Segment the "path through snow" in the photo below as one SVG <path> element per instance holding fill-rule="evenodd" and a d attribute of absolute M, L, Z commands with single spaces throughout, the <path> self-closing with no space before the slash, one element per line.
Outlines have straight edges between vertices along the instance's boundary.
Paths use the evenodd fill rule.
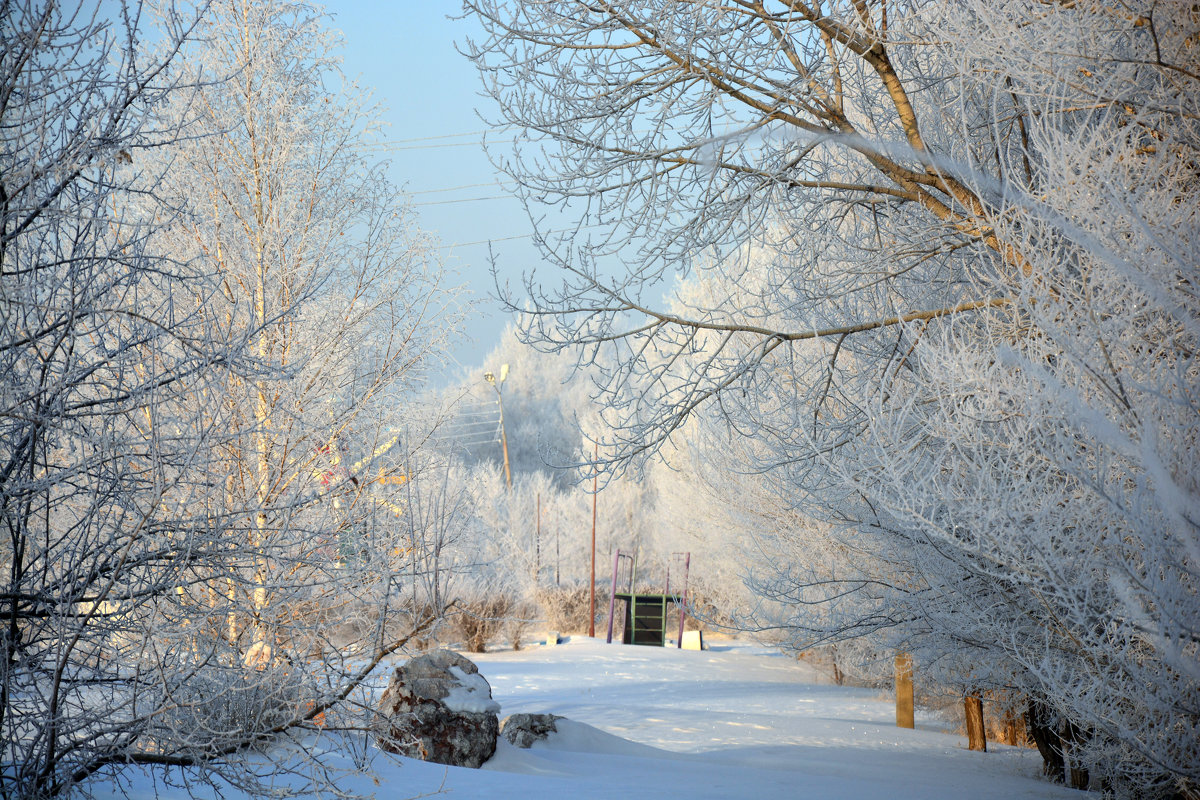
<path fill-rule="evenodd" d="M 501 740 L 496 756 L 480 770 L 450 768 L 381 754 L 373 760 L 373 776 L 350 776 L 338 782 L 342 790 L 370 792 L 388 800 L 444 791 L 449 798 L 565 798 L 569 800 L 703 798 L 810 798 L 814 800 L 1020 800 L 1038 798 L 1078 800 L 1085 795 L 1042 781 L 1037 751 L 995 745 L 986 754 L 967 751 L 964 737 L 948 733 L 940 721 L 917 712 L 917 730 L 896 729 L 893 705 L 876 690 L 836 687 L 811 667 L 767 648 L 736 642 L 719 642 L 704 652 L 604 644 L 602 640 L 575 637 L 564 645 L 472 655 L 502 708 L 501 714 L 549 712 L 567 717 L 557 738 L 522 751 Z M 135 795 L 155 797 L 151 786 L 135 784 Z"/>
<path fill-rule="evenodd" d="M 567 717 L 560 738 L 524 751 L 502 742 L 496 756 L 479 772 L 408 762 L 401 770 L 384 770 L 388 797 L 436 789 L 444 778 L 451 797 L 538 798 L 801 798 L 865 800 L 1073 798 L 1082 796 L 1038 778 L 1041 760 L 1035 751 L 994 745 L 988 754 L 968 752 L 964 738 L 945 732 L 941 721 L 918 714 L 918 730 L 896 729 L 893 705 L 874 690 L 836 687 L 811 667 L 767 648 L 725 641 L 704 652 L 612 645 L 576 636 L 565 645 L 473 656 L 502 706 L 501 714 L 549 712 Z"/>

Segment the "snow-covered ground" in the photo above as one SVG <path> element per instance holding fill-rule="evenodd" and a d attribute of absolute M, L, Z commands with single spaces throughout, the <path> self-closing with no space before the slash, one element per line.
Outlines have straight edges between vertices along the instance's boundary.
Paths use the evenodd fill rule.
<path fill-rule="evenodd" d="M 917 730 L 896 729 L 893 705 L 876 690 L 837 687 L 813 668 L 769 649 L 738 641 L 719 641 L 703 652 L 603 644 L 603 640 L 576 637 L 561 646 L 472 655 L 505 714 L 548 712 L 568 717 L 552 740 L 521 751 L 502 740 L 495 756 L 480 770 L 452 768 L 380 754 L 372 760 L 372 775 L 345 776 L 337 782 L 341 790 L 369 792 L 390 800 L 443 791 L 452 798 L 692 798 L 937 799 L 1008 800 L 1084 796 L 1039 779 L 1040 759 L 1035 751 L 991 744 L 987 754 L 968 751 L 964 737 L 948 732 L 942 721 L 917 713 Z M 170 796 L 170 791 L 139 780 L 132 786 L 135 797 Z"/>

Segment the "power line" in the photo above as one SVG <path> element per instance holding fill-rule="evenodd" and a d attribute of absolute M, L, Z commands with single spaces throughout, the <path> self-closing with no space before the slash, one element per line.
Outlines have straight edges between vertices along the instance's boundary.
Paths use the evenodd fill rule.
<path fill-rule="evenodd" d="M 476 141 L 466 142 L 456 142 L 448 140 L 479 136 L 489 133 L 504 130 L 512 126 L 499 126 L 495 128 L 461 133 L 443 134 L 393 140 L 384 140 L 367 143 L 363 146 L 368 149 L 394 151 L 407 150 L 431 149 L 455 147 L 479 146 L 480 142 Z"/>
<path fill-rule="evenodd" d="M 453 142 L 449 140 L 482 135 L 513 129 L 515 125 L 500 125 L 492 128 L 466 132 L 434 135 L 401 139 L 370 142 L 363 145 L 367 149 L 395 151 L 444 148 L 451 147 L 478 146 L 480 142 Z M 735 126 L 728 131 L 714 133 L 710 138 L 720 138 L 744 130 L 744 126 Z M 633 131 L 635 135 L 660 132 L 653 129 Z M 495 139 L 494 142 L 506 141 L 511 142 L 516 141 L 516 136 L 504 139 Z M 549 139 L 554 140 L 552 134 Z"/>
<path fill-rule="evenodd" d="M 504 125 L 493 128 L 468 132 L 441 134 L 419 137 L 394 140 L 387 140 L 373 144 L 370 146 L 381 145 L 404 144 L 419 142 L 434 141 L 434 140 L 458 138 L 481 135 L 496 130 L 502 130 L 510 126 Z"/>
<path fill-rule="evenodd" d="M 535 234 L 532 232 L 529 233 L 481 240 L 468 242 L 463 242 L 441 245 L 432 249 L 441 250 L 459 247 L 463 247 L 515 240 L 520 239 L 531 238 Z M 553 230 L 542 232 L 542 236 L 547 236 L 602 227 L 607 227 L 607 223 Z"/>
<path fill-rule="evenodd" d="M 462 247 L 478 245 L 529 238 L 535 234 L 531 233 L 504 237 L 467 242 L 456 243 L 439 246 L 433 249 L 442 250 L 457 247 Z"/>
<path fill-rule="evenodd" d="M 451 199 L 447 200 L 422 202 L 411 204 L 416 207 L 473 202 L 500 199 L 516 199 L 515 195 L 493 195 L 487 196 L 469 198 Z"/>
<path fill-rule="evenodd" d="M 468 437 L 480 435 L 487 435 L 496 436 L 495 432 L 498 428 L 497 422 L 490 421 L 485 423 L 479 423 L 472 425 L 463 425 L 457 426 L 443 434 L 439 434 L 439 436 L 450 437 Z"/>
<path fill-rule="evenodd" d="M 442 193 L 456 191 L 471 188 L 475 188 L 491 186 L 499 186 L 499 183 L 493 182 L 469 184 L 439 189 L 432 189 L 406 192 L 410 195 L 415 195 L 435 193 Z"/>
<path fill-rule="evenodd" d="M 401 151 L 431 149 L 453 148 L 458 147 L 475 147 L 480 145 L 476 142 L 446 142 L 448 143 L 434 144 L 400 145 L 395 145 L 388 143 L 376 143 L 365 146 L 364 149 L 393 151 Z"/>

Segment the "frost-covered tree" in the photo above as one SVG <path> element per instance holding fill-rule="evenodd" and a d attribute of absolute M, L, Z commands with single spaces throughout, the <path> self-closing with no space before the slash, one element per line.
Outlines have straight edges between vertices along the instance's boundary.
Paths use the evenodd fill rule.
<path fill-rule="evenodd" d="M 315 12 L 304 5 L 281 3 L 213 3 L 202 25 L 204 43 L 185 52 L 178 69 L 203 86 L 197 95 L 167 112 L 190 119 L 191 140 L 163 152 L 170 163 L 167 187 L 189 215 L 171 228 L 172 246 L 208 267 L 223 290 L 218 297 L 194 298 L 198 307 L 247 343 L 255 368 L 228 376 L 223 390 L 204 405 L 226 418 L 226 436 L 217 454 L 225 490 L 222 513 L 245 515 L 232 529 L 259 555 L 233 591 L 235 606 L 254 609 L 233 634 L 242 647 L 276 648 L 279 620 L 294 616 L 291 605 L 308 602 L 285 587 L 302 574 L 325 584 L 324 570 L 338 560 L 319 557 L 330 550 L 352 560 L 365 558 L 375 538 L 398 528 L 396 501 L 402 484 L 386 481 L 388 471 L 403 470 L 394 457 L 381 460 L 399 441 L 401 391 L 438 340 L 429 321 L 440 308 L 439 268 L 399 194 L 361 152 L 372 118 L 352 85 L 339 91 L 332 39 Z"/>
<path fill-rule="evenodd" d="M 142 753 L 163 696 L 141 678 L 145 625 L 161 598 L 177 591 L 189 569 L 221 548 L 203 508 L 212 491 L 195 469 L 218 421 L 194 418 L 185 410 L 194 393 L 214 389 L 210 376 L 242 362 L 242 348 L 194 308 L 172 302 L 175 291 L 202 296 L 217 288 L 203 271 L 165 251 L 153 237 L 162 222 L 144 214 L 144 199 L 158 191 L 162 173 L 147 165 L 147 153 L 178 136 L 178 128 L 150 125 L 146 111 L 183 88 L 166 70 L 196 20 L 165 10 L 157 58 L 144 58 L 135 45 L 145 27 L 139 6 L 9 2 L 0 7 L 0 369 L 0 515 L 3 580 L 0 596 L 0 797 L 42 797 L 66 793 L 94 773 Z"/>
<path fill-rule="evenodd" d="M 575 372 L 573 361 L 564 354 L 541 352 L 520 342 L 515 326 L 507 326 L 494 349 L 485 356 L 481 364 L 469 370 L 446 394 L 455 407 L 453 424 L 443 432 L 447 446 L 458 448 L 471 463 L 482 461 L 502 466 L 500 418 L 501 402 L 511 475 L 515 478 L 522 472 L 547 472 L 555 475 L 560 487 L 566 487 L 574 478 L 572 467 L 578 463 L 577 452 L 581 424 L 594 417 L 589 396 L 590 383 L 584 374 Z M 483 378 L 486 373 L 499 374 L 503 367 L 507 370 L 499 392 Z"/>
<path fill-rule="evenodd" d="M 1189 3 L 886 3 L 468 2 L 489 32 L 469 47 L 506 122 L 523 127 L 529 138 L 503 164 L 528 199 L 564 198 L 597 232 L 545 237 L 547 256 L 563 269 L 566 284 L 546 289 L 531 281 L 531 336 L 545 347 L 577 346 L 582 359 L 608 368 L 601 393 L 615 431 L 607 451 L 626 458 L 656 452 L 698 412 L 720 419 L 724 435 L 756 439 L 748 470 L 772 470 L 780 501 L 817 519 L 846 548 L 840 580 L 819 580 L 789 567 L 760 575 L 766 589 L 798 610 L 786 624 L 849 636 L 865 629 L 911 651 L 944 681 L 1030 696 L 1050 767 L 1080 783 L 1091 777 L 1123 795 L 1187 793 L 1195 788 L 1200 599 L 1197 583 L 1197 300 L 1197 15 Z M 716 291 L 659 300 L 677 271 Z M 596 257 L 622 247 L 626 274 L 606 277 Z M 814 601 L 844 616 L 799 614 Z"/>
<path fill-rule="evenodd" d="M 4 368 L 0 439 L 0 481 L 2 658 L 0 662 L 0 797 L 46 797 L 81 789 L 97 774 L 116 778 L 136 764 L 183 767 L 182 780 L 232 780 L 251 788 L 295 769 L 294 790 L 326 787 L 331 776 L 311 751 L 281 745 L 266 774 L 239 754 L 271 742 L 359 724 L 354 707 L 361 678 L 425 622 L 384 626 L 403 555 L 396 546 L 404 471 L 396 446 L 402 388 L 437 341 L 426 324 L 441 298 L 436 269 L 400 198 L 358 153 L 370 117 L 352 98 L 326 90 L 336 77 L 317 16 L 304 6 L 227 4 L 182 12 L 158 3 L 151 24 L 138 6 L 104 3 L 89 9 L 33 1 L 1 5 L 0 346 Z"/>
<path fill-rule="evenodd" d="M 206 510 L 219 525 L 225 552 L 194 573 L 167 613 L 175 624 L 157 631 L 160 646 L 205 674 L 208 694 L 238 698 L 248 679 L 259 686 L 267 706 L 299 693 L 303 700 L 266 727 L 269 731 L 314 717 L 349 693 L 368 669 L 429 623 L 434 607 L 408 608 L 411 629 L 388 624 L 388 611 L 407 598 L 418 555 L 403 517 L 412 491 L 404 462 L 406 394 L 447 329 L 439 315 L 448 296 L 440 284 L 440 268 L 403 197 L 362 153 L 373 124 L 372 111 L 336 68 L 333 39 L 318 12 L 301 3 L 210 3 L 193 46 L 185 48 L 174 68 L 200 88 L 158 111 L 162 118 L 183 123 L 186 136 L 158 154 L 167 168 L 161 193 L 184 211 L 159 237 L 175 253 L 204 268 L 220 292 L 176 298 L 245 346 L 247 366 L 222 373 L 219 386 L 194 397 L 195 415 L 220 420 L 221 437 L 206 451 L 205 474 L 215 488 Z M 200 757 L 237 746 L 261 731 L 201 721 L 177 746 Z"/>

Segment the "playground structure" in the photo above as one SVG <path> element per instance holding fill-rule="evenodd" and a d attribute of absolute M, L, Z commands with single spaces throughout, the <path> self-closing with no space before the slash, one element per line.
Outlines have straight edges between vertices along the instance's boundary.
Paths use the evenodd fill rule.
<path fill-rule="evenodd" d="M 682 647 L 686 605 L 687 584 L 690 565 L 690 553 L 671 553 L 683 557 L 683 589 L 676 595 L 671 590 L 669 561 L 666 573 L 666 585 L 663 594 L 635 592 L 635 582 L 637 571 L 637 561 L 635 556 L 623 553 L 618 549 L 614 556 L 610 593 L 606 643 L 612 644 L 616 601 L 624 601 L 624 627 L 622 637 L 622 644 L 642 645 L 663 647 L 666 643 L 666 629 L 669 603 L 679 607 L 678 633 L 676 639 L 676 647 Z M 628 563 L 628 576 L 625 592 L 617 592 L 618 577 L 623 559 Z"/>

